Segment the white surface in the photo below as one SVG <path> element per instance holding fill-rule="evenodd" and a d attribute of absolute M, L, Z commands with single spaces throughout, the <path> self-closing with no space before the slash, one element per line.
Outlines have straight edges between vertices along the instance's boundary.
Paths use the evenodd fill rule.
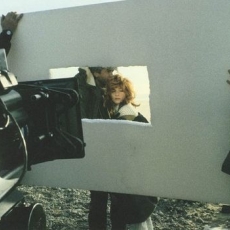
<path fill-rule="evenodd" d="M 201 1 L 177 0 L 148 0 L 142 1 L 132 0 L 128 1 L 59 10 L 34 13 L 25 15 L 15 35 L 11 52 L 9 58 L 9 69 L 17 75 L 19 80 L 31 80 L 47 78 L 50 68 L 74 66 L 94 66 L 98 65 L 113 66 L 147 65 L 150 78 L 150 97 L 152 121 L 152 126 L 135 125 L 126 123 L 92 122 L 84 121 L 83 125 L 86 144 L 86 158 L 79 160 L 67 160 L 51 162 L 32 167 L 32 171 L 26 174 L 25 183 L 44 185 L 144 194 L 202 201 L 230 203 L 230 176 L 221 172 L 221 165 L 230 147 L 229 141 L 230 135 L 230 90 L 225 81 L 228 77 L 227 71 L 230 66 L 230 1 L 206 0 Z"/>

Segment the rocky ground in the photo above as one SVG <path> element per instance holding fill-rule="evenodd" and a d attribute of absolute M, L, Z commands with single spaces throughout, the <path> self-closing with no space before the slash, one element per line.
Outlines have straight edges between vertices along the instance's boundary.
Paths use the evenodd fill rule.
<path fill-rule="evenodd" d="M 88 228 L 87 219 L 89 207 L 89 191 L 70 189 L 54 188 L 30 186 L 19 186 L 18 188 L 25 196 L 26 204 L 37 203 L 41 203 L 45 209 L 47 220 L 47 230 L 87 230 Z M 221 213 L 221 204 L 215 204 L 203 203 L 180 200 L 165 199 L 161 198 L 156 209 L 152 215 L 152 218 L 155 230 L 209 230 L 230 229 L 230 214 L 225 214 Z M 109 216 L 109 204 L 108 206 L 108 218 Z M 107 226 L 111 226 L 109 222 Z"/>

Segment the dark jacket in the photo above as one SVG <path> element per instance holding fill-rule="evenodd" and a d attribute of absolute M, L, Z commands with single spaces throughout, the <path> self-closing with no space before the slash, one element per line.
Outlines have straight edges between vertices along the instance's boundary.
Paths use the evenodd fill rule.
<path fill-rule="evenodd" d="M 155 208 L 158 201 L 158 197 L 152 197 L 139 195 L 123 194 L 115 193 L 111 193 L 111 214 L 112 214 L 111 218 L 113 222 L 119 221 L 126 224 L 134 224 L 141 223 L 147 220 L 148 217 L 150 217 Z"/>
<path fill-rule="evenodd" d="M 11 42 L 10 42 L 12 37 L 12 33 L 11 35 L 7 35 L 6 31 L 4 29 L 0 34 L 0 49 L 5 49 L 7 55 L 9 53 L 11 46 Z"/>
<path fill-rule="evenodd" d="M 104 108 L 103 103 L 103 96 L 104 92 L 101 88 L 97 86 L 94 78 L 88 67 L 84 67 L 86 68 L 79 68 L 79 73 L 75 76 L 77 80 L 79 89 L 80 99 L 81 114 L 82 118 L 95 119 L 108 119 L 109 117 L 106 109 Z"/>

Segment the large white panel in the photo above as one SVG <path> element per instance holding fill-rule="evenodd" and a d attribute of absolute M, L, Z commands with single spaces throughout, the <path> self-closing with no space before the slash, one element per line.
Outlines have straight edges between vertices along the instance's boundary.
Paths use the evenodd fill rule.
<path fill-rule="evenodd" d="M 74 66 L 94 66 L 98 65 L 113 66 L 147 65 L 150 78 L 151 93 L 150 97 L 152 120 L 152 125 L 145 126 L 126 123 L 92 122 L 87 120 L 83 121 L 83 125 L 86 144 L 86 157 L 81 160 L 69 160 L 49 162 L 32 167 L 32 171 L 26 174 L 25 183 L 44 185 L 72 187 L 78 188 L 144 194 L 203 201 L 230 203 L 230 177 L 221 172 L 221 165 L 230 147 L 229 141 L 230 135 L 230 109 L 229 104 L 230 90 L 225 82 L 228 77 L 227 70 L 230 66 L 230 2 L 226 0 L 221 1 L 213 0 L 147 0 L 143 1 L 133 0 L 128 1 L 27 14 L 23 18 L 13 40 L 13 45 L 9 58 L 10 70 L 16 74 L 19 80 L 31 80 L 48 78 L 48 72 L 50 68 Z"/>

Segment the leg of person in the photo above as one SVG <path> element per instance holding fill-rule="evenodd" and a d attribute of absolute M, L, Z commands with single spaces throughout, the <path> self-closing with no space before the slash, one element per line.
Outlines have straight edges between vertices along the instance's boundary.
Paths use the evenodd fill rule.
<path fill-rule="evenodd" d="M 90 192 L 90 197 L 91 199 L 90 203 L 88 220 L 89 222 L 89 230 L 106 230 L 107 226 L 107 210 L 108 194 L 107 192 L 91 191 Z"/>
<path fill-rule="evenodd" d="M 116 222 L 112 221 L 112 220 L 111 218 L 111 223 L 112 225 L 111 230 L 126 230 L 127 228 L 126 224 L 119 221 L 114 221 Z"/>
<path fill-rule="evenodd" d="M 119 198 L 119 197 L 113 195 L 115 194 L 110 194 L 111 205 L 110 210 L 110 215 L 111 223 L 112 227 L 111 230 L 126 230 L 126 223 L 124 221 L 124 215 Z"/>
<path fill-rule="evenodd" d="M 127 229 L 126 224 L 117 222 L 113 223 L 112 222 L 112 226 L 111 230 L 126 230 Z"/>

